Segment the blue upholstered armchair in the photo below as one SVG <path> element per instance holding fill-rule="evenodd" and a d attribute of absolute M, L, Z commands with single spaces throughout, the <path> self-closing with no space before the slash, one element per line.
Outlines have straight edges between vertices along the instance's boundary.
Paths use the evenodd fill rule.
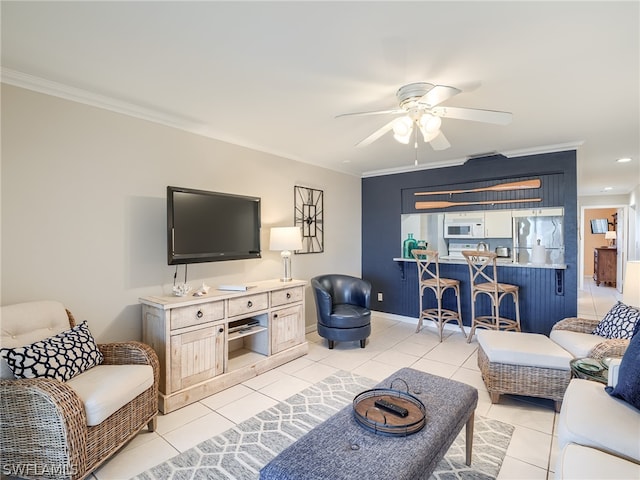
<path fill-rule="evenodd" d="M 361 348 L 365 347 L 366 339 L 371 333 L 370 316 L 371 318 L 370 305 L 371 284 L 367 281 L 351 276 L 339 274 L 329 274 L 312 278 L 311 283 L 313 289 L 317 312 L 317 329 L 320 336 L 328 339 L 330 349 L 333 349 L 335 342 L 360 341 Z"/>

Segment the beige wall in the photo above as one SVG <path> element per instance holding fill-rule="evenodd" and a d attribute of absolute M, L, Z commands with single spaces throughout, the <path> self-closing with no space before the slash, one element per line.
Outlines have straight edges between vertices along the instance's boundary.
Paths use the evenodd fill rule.
<path fill-rule="evenodd" d="M 189 283 L 197 287 L 203 280 L 210 285 L 249 282 L 282 276 L 280 253 L 268 251 L 268 227 L 293 224 L 293 185 L 302 185 L 325 191 L 325 253 L 293 256 L 293 277 L 307 280 L 320 273 L 337 272 L 359 275 L 361 271 L 361 182 L 359 178 L 225 143 L 146 121 L 3 84 L 1 109 L 2 159 L 1 303 L 5 304 L 42 299 L 60 299 L 79 320 L 87 319 L 98 341 L 141 339 L 139 296 L 169 294 L 175 268 L 166 264 L 166 185 L 172 185 L 262 197 L 262 259 L 189 265 Z M 315 325 L 315 305 L 307 287 L 307 325 Z M 179 279 L 185 274 L 181 265 Z"/>
<path fill-rule="evenodd" d="M 584 275 L 592 276 L 594 272 L 594 248 L 608 245 L 608 241 L 604 239 L 605 234 L 591 234 L 590 221 L 594 219 L 606 218 L 608 222 L 613 222 L 613 218 L 612 215 L 616 213 L 617 208 L 607 208 L 597 209 L 585 209 L 584 222 Z M 614 229 L 610 225 L 609 229 Z"/>

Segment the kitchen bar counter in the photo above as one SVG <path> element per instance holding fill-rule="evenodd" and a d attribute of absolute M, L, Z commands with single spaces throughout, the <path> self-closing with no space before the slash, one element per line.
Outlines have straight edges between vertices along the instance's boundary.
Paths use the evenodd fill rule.
<path fill-rule="evenodd" d="M 532 268 L 545 269 L 550 269 L 563 270 L 567 268 L 567 264 L 544 264 L 522 263 L 515 263 L 511 258 L 497 258 L 497 265 L 500 267 Z M 444 257 L 439 257 L 439 264 L 457 264 L 466 265 L 467 263 L 465 259 L 453 258 L 442 256 Z M 399 258 L 393 258 L 394 261 L 399 262 L 408 262 L 415 263 L 416 259 L 403 258 L 397 257 Z"/>
<path fill-rule="evenodd" d="M 565 303 L 566 276 L 569 271 L 567 264 L 547 264 L 515 263 L 509 258 L 498 259 L 498 276 L 500 282 L 519 286 L 520 293 L 519 298 L 522 331 L 533 332 L 548 335 L 558 316 L 555 312 L 563 308 Z M 419 292 L 418 271 L 415 260 L 396 257 L 393 262 L 398 268 L 398 278 L 402 287 L 399 291 L 401 295 L 400 299 L 407 311 L 406 316 L 417 318 L 419 313 Z M 455 258 L 443 258 L 439 261 L 440 275 L 444 278 L 454 279 L 460 281 L 460 295 L 463 323 L 468 327 L 471 323 L 471 298 L 469 268 L 465 259 Z M 476 303 L 476 311 L 478 315 L 485 315 L 490 313 L 490 305 L 487 297 L 482 294 Z M 450 289 L 443 297 L 443 308 L 454 310 L 456 306 L 456 298 Z M 513 302 L 506 301 L 501 307 L 501 314 L 507 318 L 515 318 L 515 310 Z"/>

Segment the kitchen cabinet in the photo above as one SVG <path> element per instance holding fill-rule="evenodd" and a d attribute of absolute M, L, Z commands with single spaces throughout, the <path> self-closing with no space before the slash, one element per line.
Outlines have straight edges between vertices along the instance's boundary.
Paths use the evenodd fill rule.
<path fill-rule="evenodd" d="M 229 291 L 211 290 L 207 295 L 200 297 L 187 296 L 183 297 L 165 296 L 139 298 L 142 306 L 143 341 L 156 351 L 160 365 L 159 388 L 159 410 L 168 413 L 251 378 L 306 354 L 309 348 L 305 338 L 304 300 L 304 281 L 274 281 L 256 282 L 247 291 Z"/>
<path fill-rule="evenodd" d="M 557 207 L 555 208 L 548 208 L 528 209 L 512 210 L 512 217 L 528 217 L 551 216 L 564 216 L 564 209 L 561 207 Z"/>
<path fill-rule="evenodd" d="M 484 214 L 485 238 L 512 238 L 513 234 L 513 227 L 511 210 L 500 210 L 496 211 L 485 211 Z"/>
<path fill-rule="evenodd" d="M 445 213 L 445 221 L 450 220 L 457 220 L 462 219 L 466 220 L 469 219 L 478 220 L 482 221 L 484 218 L 485 212 L 481 211 L 471 211 L 467 212 L 457 212 Z"/>
<path fill-rule="evenodd" d="M 615 287 L 616 285 L 617 269 L 617 250 L 614 248 L 602 247 L 594 248 L 594 271 L 593 278 L 598 287 L 600 283 L 609 284 Z"/>

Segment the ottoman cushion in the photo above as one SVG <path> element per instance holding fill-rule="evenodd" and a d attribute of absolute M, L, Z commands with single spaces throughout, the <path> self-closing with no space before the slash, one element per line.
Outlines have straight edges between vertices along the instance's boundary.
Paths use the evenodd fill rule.
<path fill-rule="evenodd" d="M 521 365 L 560 370 L 570 370 L 570 362 L 573 358 L 571 354 L 542 334 L 486 330 L 478 331 L 478 341 L 488 358 L 490 362 L 514 365 Z"/>

